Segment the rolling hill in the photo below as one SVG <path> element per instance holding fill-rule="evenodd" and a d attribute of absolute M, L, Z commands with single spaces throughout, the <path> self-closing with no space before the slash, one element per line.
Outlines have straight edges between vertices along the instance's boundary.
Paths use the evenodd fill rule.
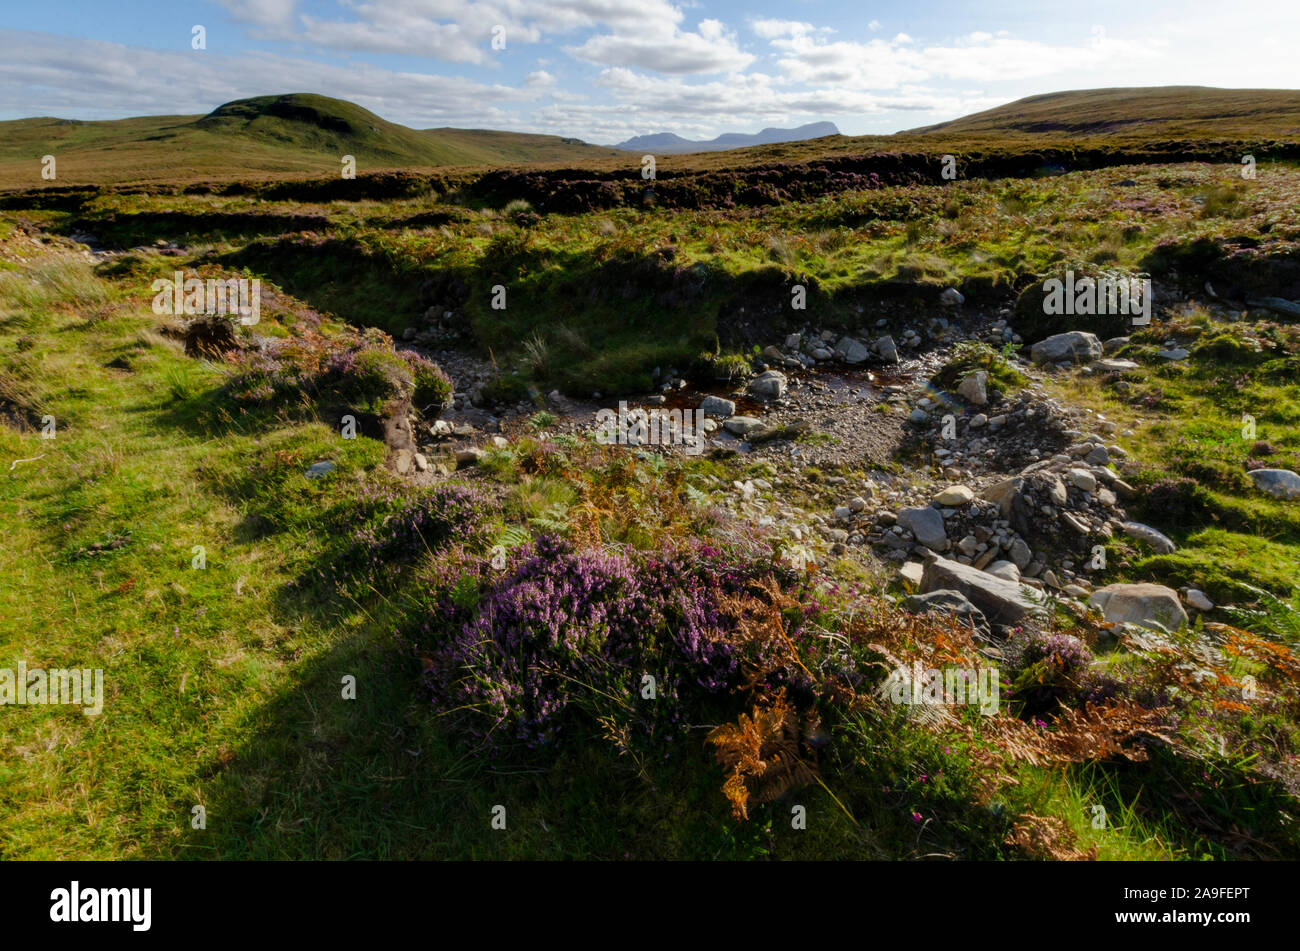
<path fill-rule="evenodd" d="M 955 120 L 910 130 L 899 135 L 940 133 L 951 134 L 1066 134 L 1095 136 L 1228 137 L 1238 135 L 1300 136 L 1300 91 L 1235 89 L 1188 86 L 1113 88 L 1059 92 L 1029 97 Z"/>
<path fill-rule="evenodd" d="M 311 94 L 291 94 L 235 100 L 203 116 L 156 116 L 107 121 L 82 121 L 47 117 L 0 122 L 0 186 L 39 186 L 42 155 L 56 155 L 59 184 L 75 184 L 143 180 L 246 177 L 259 175 L 328 174 L 340 168 L 342 155 L 354 155 L 359 170 L 400 167 L 489 166 L 590 161 L 620 153 L 570 138 L 486 130 L 440 129 L 418 130 L 392 123 L 353 103 Z"/>
<path fill-rule="evenodd" d="M 723 172 L 755 166 L 833 160 L 903 151 L 924 153 L 962 148 L 989 154 L 1089 147 L 1104 151 L 1154 148 L 1162 154 L 1181 154 L 1179 143 L 1285 142 L 1300 146 L 1300 90 L 1233 90 L 1204 87 L 1148 87 L 1067 91 L 1034 96 L 959 119 L 889 135 L 847 136 L 836 134 L 831 123 L 816 123 L 791 130 L 769 129 L 755 135 L 730 134 L 698 143 L 667 133 L 633 138 L 615 147 L 594 146 L 573 138 L 499 131 L 444 128 L 417 130 L 387 121 L 353 103 L 310 94 L 257 97 L 224 104 L 205 116 L 160 116 L 93 122 L 46 117 L 0 122 L 0 188 L 23 189 L 57 185 L 246 180 L 337 176 L 343 154 L 355 155 L 359 174 L 386 169 L 427 169 L 441 167 L 561 166 L 601 173 L 627 172 L 630 158 L 644 150 L 661 156 L 664 173 Z M 59 163 L 57 184 L 40 179 L 41 156 L 54 153 Z M 777 140 L 765 145 L 749 142 L 763 136 Z"/>

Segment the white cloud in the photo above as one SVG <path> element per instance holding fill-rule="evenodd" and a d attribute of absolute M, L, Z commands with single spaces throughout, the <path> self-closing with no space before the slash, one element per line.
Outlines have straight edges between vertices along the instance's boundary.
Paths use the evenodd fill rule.
<path fill-rule="evenodd" d="M 675 74 L 735 72 L 746 69 L 756 57 L 739 49 L 734 34 L 726 32 L 717 21 L 706 20 L 701 23 L 699 32 L 685 32 L 675 28 L 670 33 L 604 34 L 593 36 L 580 46 L 569 48 L 568 52 L 575 57 L 599 65 L 627 64 L 662 73 Z"/>
<path fill-rule="evenodd" d="M 10 52 L 0 63 L 0 115 L 16 116 L 51 115 L 82 119 L 117 118 L 126 115 L 170 115 L 207 112 L 226 101 L 259 95 L 304 91 L 350 100 L 388 119 L 417 127 L 448 125 L 518 127 L 515 105 L 536 102 L 545 90 L 537 85 L 521 87 L 481 83 L 460 77 L 393 71 L 371 66 L 339 65 L 257 52 L 229 57 L 216 52 L 158 51 L 100 41 L 0 29 L 0 46 Z"/>
<path fill-rule="evenodd" d="M 262 26 L 280 26 L 288 24 L 292 19 L 298 0 L 215 0 L 219 5 L 226 9 L 235 20 Z"/>
<path fill-rule="evenodd" d="M 773 39 L 786 36 L 800 36 L 812 34 L 825 34 L 834 33 L 833 29 L 824 27 L 816 27 L 809 23 L 797 21 L 761 18 L 750 20 L 750 26 L 754 33 L 765 39 Z"/>

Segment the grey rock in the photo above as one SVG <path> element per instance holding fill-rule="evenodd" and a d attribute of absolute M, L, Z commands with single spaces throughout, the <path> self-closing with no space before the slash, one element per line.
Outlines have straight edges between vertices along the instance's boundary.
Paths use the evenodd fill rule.
<path fill-rule="evenodd" d="M 972 627 L 977 632 L 986 637 L 991 636 L 991 627 L 985 615 L 960 591 L 952 589 L 938 589 L 907 597 L 904 602 L 905 609 L 915 614 L 942 613 L 952 615 L 966 627 Z"/>
<path fill-rule="evenodd" d="M 761 399 L 778 399 L 785 394 L 788 383 L 788 379 L 785 374 L 775 370 L 767 370 L 749 382 L 748 391 L 753 395 Z"/>
<path fill-rule="evenodd" d="M 951 287 L 944 290 L 940 296 L 939 301 L 943 306 L 958 306 L 964 303 L 965 299 L 963 295 L 954 288 Z"/>
<path fill-rule="evenodd" d="M 1009 551 L 1010 558 L 1017 568 L 1022 571 L 1028 566 L 1032 559 L 1032 551 L 1023 539 L 1017 538 L 1012 541 Z"/>
<path fill-rule="evenodd" d="M 1111 358 L 1106 358 L 1098 361 L 1093 365 L 1098 369 L 1105 372 L 1117 372 L 1121 373 L 1136 369 L 1140 366 L 1135 362 L 1130 360 Z"/>
<path fill-rule="evenodd" d="M 1290 470 L 1280 469 L 1257 469 L 1248 473 L 1258 489 L 1274 498 L 1285 500 L 1291 500 L 1300 498 L 1300 474 Z"/>
<path fill-rule="evenodd" d="M 934 551 L 939 552 L 947 550 L 949 543 L 941 514 L 936 510 L 928 506 L 902 509 L 898 514 L 898 524 L 912 533 L 922 545 Z"/>
<path fill-rule="evenodd" d="M 965 399 L 977 405 L 985 405 L 988 400 L 986 387 L 988 375 L 987 371 L 979 370 L 963 379 L 957 387 L 957 393 Z"/>
<path fill-rule="evenodd" d="M 1279 314 L 1293 318 L 1300 318 L 1300 302 L 1297 302 L 1275 297 L 1249 299 L 1247 303 L 1248 306 L 1266 309 Z"/>
<path fill-rule="evenodd" d="M 324 476 L 335 470 L 336 464 L 331 461 L 322 461 L 313 464 L 305 471 L 305 477 L 309 479 L 316 479 Z"/>
<path fill-rule="evenodd" d="M 923 593 L 949 588 L 962 594 L 994 624 L 1016 624 L 1031 615 L 1044 614 L 1044 599 L 1042 595 L 1022 585 L 1002 579 L 970 566 L 963 565 L 953 560 L 939 557 L 933 559 L 926 564 L 921 586 Z"/>
<path fill-rule="evenodd" d="M 1053 363 L 1059 361 L 1074 361 L 1086 363 L 1101 357 L 1103 353 L 1102 344 L 1095 334 L 1082 331 L 1070 331 L 1065 333 L 1053 335 L 1031 346 L 1030 359 L 1037 364 Z"/>
<path fill-rule="evenodd" d="M 1052 503 L 1058 506 L 1063 506 L 1067 504 L 1068 500 L 1068 493 L 1066 487 L 1059 477 L 1051 473 L 1047 473 L 1045 477 L 1049 492 L 1049 496 Z"/>
<path fill-rule="evenodd" d="M 1018 582 L 1021 576 L 1020 569 L 1014 562 L 1006 560 L 999 560 L 994 562 L 983 570 L 996 577 L 1013 582 Z"/>
<path fill-rule="evenodd" d="M 1079 468 L 1072 468 L 1067 471 L 1066 476 L 1074 486 L 1085 492 L 1095 492 L 1097 485 L 1097 480 L 1095 475 L 1091 472 L 1085 469 Z"/>
<path fill-rule="evenodd" d="M 1110 454 L 1108 450 L 1105 446 L 1097 446 L 1085 455 L 1084 461 L 1091 465 L 1104 466 L 1110 462 Z"/>
<path fill-rule="evenodd" d="M 725 421 L 723 425 L 726 431 L 734 435 L 742 437 L 764 428 L 764 423 L 757 418 L 746 416 L 733 416 Z"/>
<path fill-rule="evenodd" d="M 1089 603 L 1101 610 L 1107 621 L 1118 623 L 1131 623 L 1157 630 L 1176 631 L 1186 626 L 1188 619 L 1175 591 L 1164 585 L 1144 584 L 1112 584 L 1099 589 L 1092 594 Z"/>
<path fill-rule="evenodd" d="M 736 405 L 733 401 L 718 396 L 708 395 L 702 400 L 699 406 L 699 410 L 703 415 L 717 417 L 725 419 L 735 415 Z"/>
<path fill-rule="evenodd" d="M 1161 532 L 1150 526 L 1136 522 L 1129 521 L 1121 524 L 1124 532 L 1131 537 L 1148 544 L 1159 554 L 1170 554 L 1177 550 L 1176 544 Z"/>
<path fill-rule="evenodd" d="M 933 497 L 933 501 L 939 505 L 947 507 L 952 507 L 966 505 L 974 499 L 975 492 L 965 485 L 953 485 L 944 489 Z"/>
<path fill-rule="evenodd" d="M 886 335 L 877 339 L 873 344 L 873 348 L 881 359 L 886 362 L 894 363 L 898 363 L 898 354 L 897 345 L 892 336 Z"/>
<path fill-rule="evenodd" d="M 845 363 L 855 364 L 863 362 L 871 355 L 869 349 L 861 342 L 853 337 L 845 336 L 836 344 L 835 351 Z"/>
<path fill-rule="evenodd" d="M 915 586 L 919 587 L 923 576 L 924 566 L 923 562 L 913 561 L 908 561 L 901 566 L 899 572 L 901 577 Z"/>

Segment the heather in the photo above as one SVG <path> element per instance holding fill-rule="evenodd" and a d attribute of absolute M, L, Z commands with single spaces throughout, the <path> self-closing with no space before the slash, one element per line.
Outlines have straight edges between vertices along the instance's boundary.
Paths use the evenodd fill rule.
<path fill-rule="evenodd" d="M 739 639 L 736 603 L 763 578 L 764 566 L 733 561 L 708 544 L 683 544 L 671 550 L 641 552 L 625 547 L 579 550 L 559 538 L 545 536 L 515 551 L 509 564 L 499 574 L 482 576 L 472 605 L 450 603 L 421 627 L 417 643 L 432 656 L 427 677 L 437 711 L 453 711 L 469 735 L 496 748 L 517 742 L 529 747 L 552 746 L 581 717 L 585 728 L 600 727 L 623 751 L 677 739 L 707 703 L 744 684 L 750 689 L 770 689 L 800 678 L 798 672 L 773 665 L 772 644 Z M 759 683 L 751 678 L 754 670 L 768 671 Z"/>
<path fill-rule="evenodd" d="M 426 357 L 409 350 L 394 350 L 391 337 L 376 328 L 360 332 L 325 333 L 309 328 L 296 328 L 297 332 L 289 336 L 265 339 L 257 347 L 228 351 L 227 360 L 231 372 L 225 388 L 233 401 L 243 407 L 305 406 L 316 403 L 346 407 L 359 412 L 378 414 L 395 402 L 411 401 L 419 408 L 440 411 L 450 400 L 451 384 L 445 373 Z"/>
<path fill-rule="evenodd" d="M 495 531 L 492 520 L 497 507 L 491 496 L 471 485 L 444 483 L 417 490 L 400 485 L 367 486 L 341 509 L 334 535 L 342 541 L 337 552 L 317 574 L 330 577 L 343 591 L 359 593 L 398 585 L 409 567 L 423 557 L 435 557 L 443 547 L 465 546 L 475 550 L 484 548 Z"/>

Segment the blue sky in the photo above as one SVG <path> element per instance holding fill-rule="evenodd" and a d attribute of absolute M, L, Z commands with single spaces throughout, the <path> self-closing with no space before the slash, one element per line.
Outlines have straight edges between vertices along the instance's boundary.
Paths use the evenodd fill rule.
<path fill-rule="evenodd" d="M 696 138 L 829 119 L 847 134 L 886 133 L 952 118 L 1028 95 L 1065 89 L 1172 84 L 1296 88 L 1295 44 L 1300 35 L 1300 3 L 1288 0 L 1154 2 L 1103 0 L 1081 4 L 1006 2 L 975 3 L 802 0 L 262 0 L 62 0 L 58 2 L 6 4 L 0 16 L 0 119 L 44 115 L 89 119 L 206 112 L 230 99 L 281 92 L 317 92 L 354 101 L 389 119 L 419 128 L 453 126 L 545 132 L 605 143 L 665 130 Z M 204 26 L 206 50 L 192 49 L 193 26 Z M 504 49 L 493 49 L 493 31 L 504 38 Z"/>

